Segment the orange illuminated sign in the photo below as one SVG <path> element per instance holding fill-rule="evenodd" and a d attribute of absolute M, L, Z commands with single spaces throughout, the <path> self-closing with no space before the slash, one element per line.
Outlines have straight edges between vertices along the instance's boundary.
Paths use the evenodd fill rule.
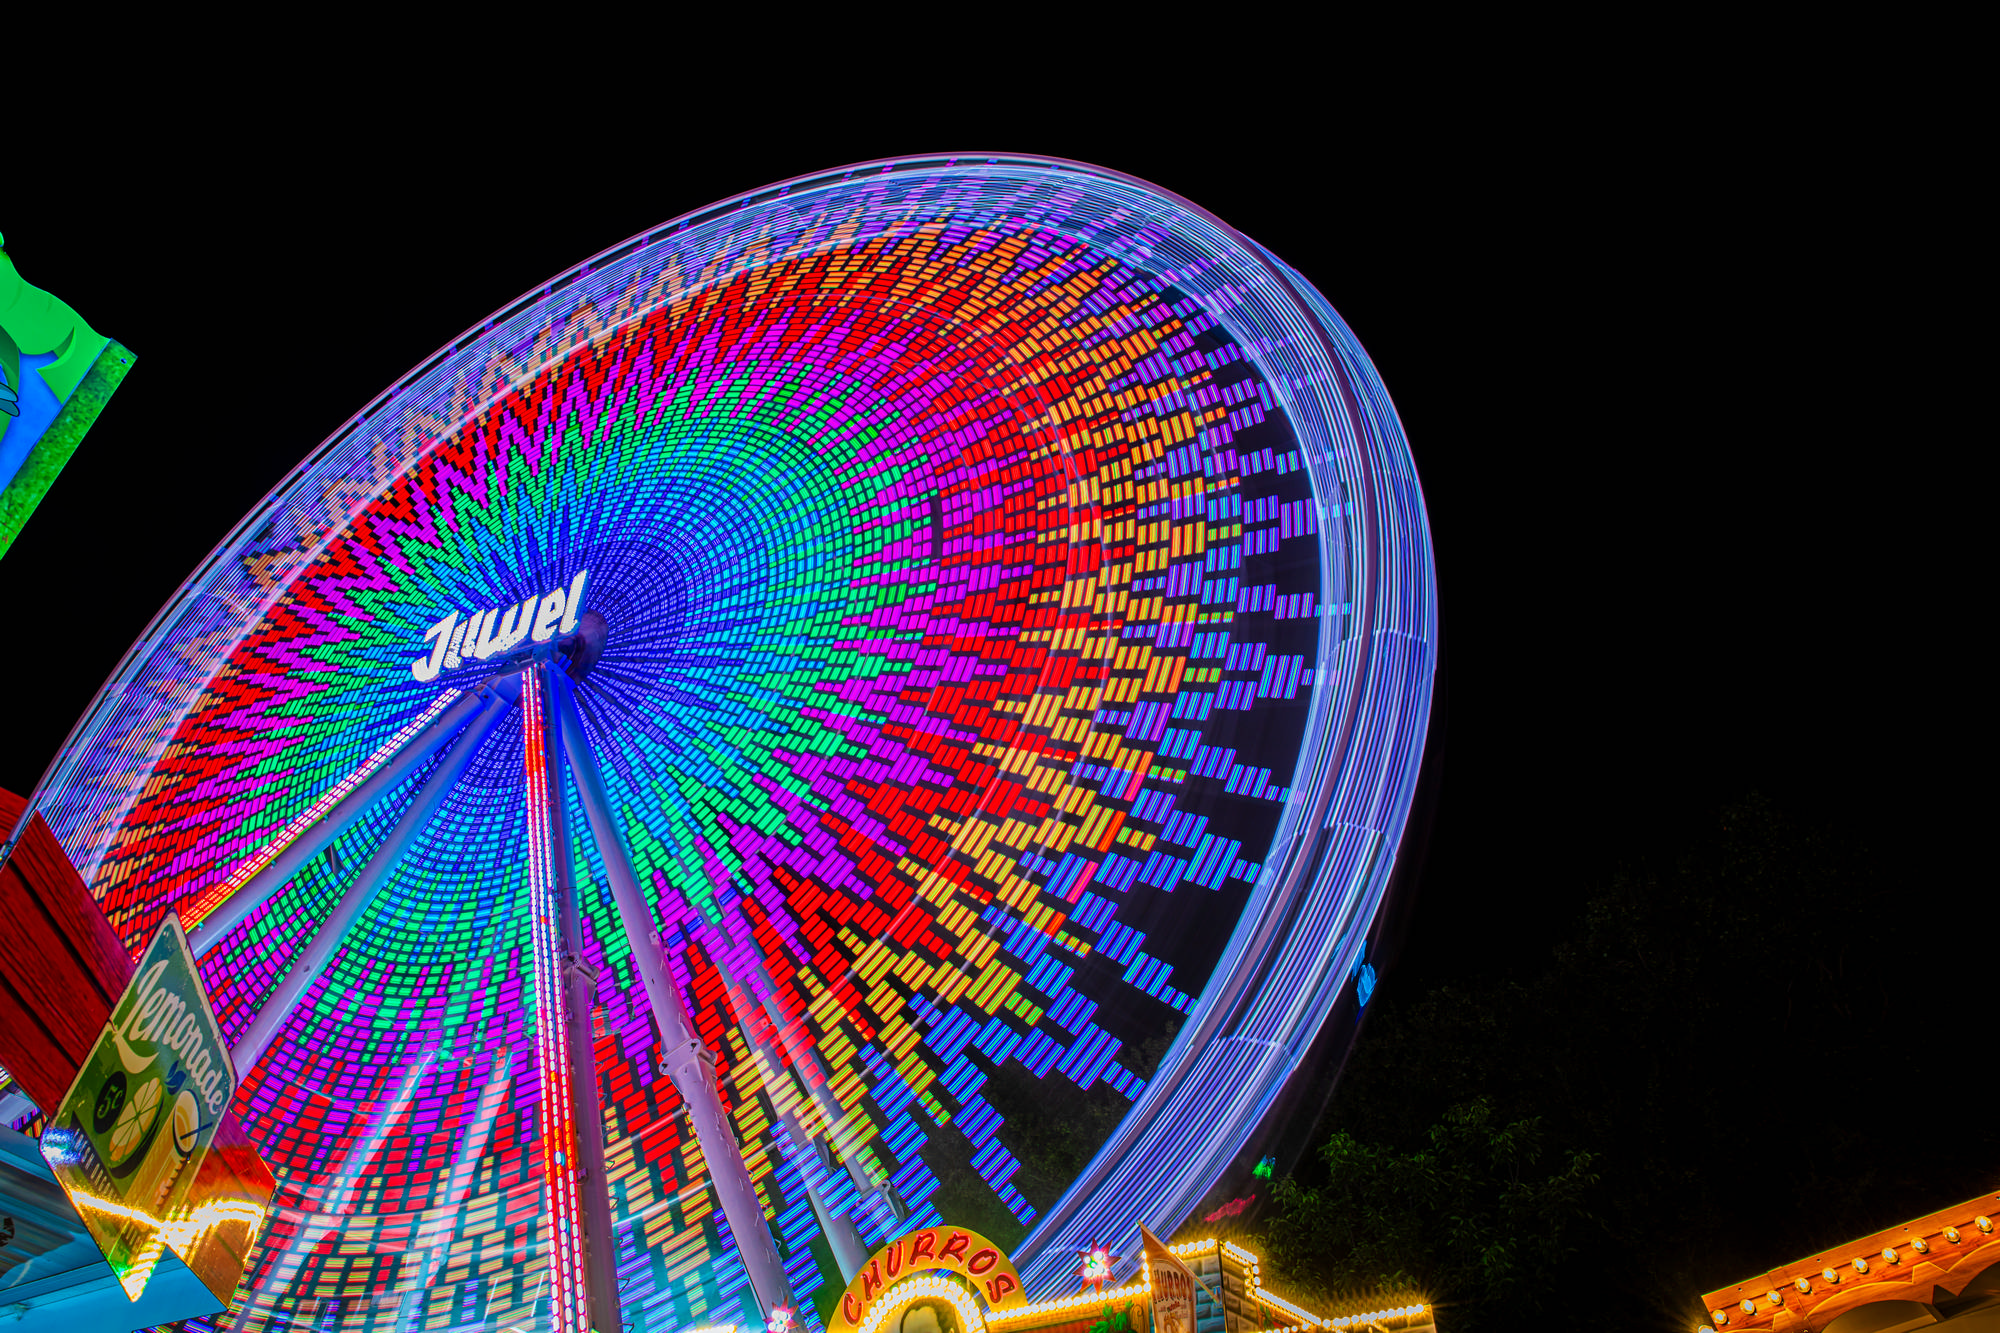
<path fill-rule="evenodd" d="M 874 1254 L 848 1285 L 829 1324 L 829 1333 L 859 1333 L 870 1309 L 888 1289 L 904 1277 L 924 1271 L 945 1270 L 961 1275 L 995 1310 L 1024 1306 L 1026 1301 L 1019 1274 L 1003 1250 L 976 1232 L 947 1226 L 921 1229 L 892 1241 Z"/>

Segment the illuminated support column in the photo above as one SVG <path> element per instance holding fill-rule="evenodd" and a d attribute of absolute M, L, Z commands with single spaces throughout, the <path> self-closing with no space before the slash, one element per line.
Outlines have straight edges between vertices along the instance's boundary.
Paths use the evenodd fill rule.
<path fill-rule="evenodd" d="M 798 1079 L 819 1109 L 827 1129 L 825 1142 L 829 1156 L 845 1170 L 860 1194 L 876 1194 L 898 1222 L 907 1220 L 909 1211 L 893 1193 L 887 1182 L 878 1183 L 871 1180 L 860 1163 L 858 1150 L 842 1151 L 838 1132 L 847 1117 L 829 1091 L 830 1076 L 814 1047 L 796 1040 L 772 994 L 763 998 L 764 1008 L 786 1049 L 791 1055 L 795 1069 L 802 1071 Z M 819 1080 L 815 1085 L 811 1078 L 816 1075 Z"/>
<path fill-rule="evenodd" d="M 493 715 L 519 698 L 519 679 L 511 675 L 490 680 L 468 692 L 448 691 L 286 827 L 257 854 L 239 865 L 230 876 L 181 913 L 191 951 L 199 959 L 376 803 L 483 711 Z"/>
<path fill-rule="evenodd" d="M 583 1241 L 591 1323 L 601 1333 L 617 1333 L 623 1323 L 616 1276 L 615 1248 L 595 1047 L 596 972 L 583 961 L 583 934 L 573 870 L 574 848 L 567 823 L 564 777 L 565 769 L 558 696 L 548 681 L 556 668 L 543 664 L 532 669 L 539 677 L 534 687 L 540 703 L 543 767 L 547 776 L 546 806 L 551 849 L 552 894 L 559 911 L 559 942 L 573 1132 L 582 1208 Z"/>
<path fill-rule="evenodd" d="M 524 763 L 527 797 L 527 896 L 533 947 L 537 1054 L 542 1083 L 539 1113 L 549 1251 L 547 1281 L 552 1333 L 584 1333 L 591 1328 L 593 1314 L 578 1181 L 579 1170 L 565 993 L 564 958 L 561 935 L 562 910 L 557 895 L 556 856 L 551 825 L 552 789 L 542 674 L 537 666 L 524 674 Z"/>
<path fill-rule="evenodd" d="M 776 1306 L 797 1307 L 731 1124 L 716 1089 L 713 1058 L 696 1035 L 679 992 L 667 970 L 655 928 L 566 679 L 550 673 L 561 703 L 563 739 L 581 802 L 606 871 L 615 904 L 661 1036 L 665 1067 L 686 1107 L 725 1216 L 728 1221 L 761 1312 L 768 1319 Z"/>
<path fill-rule="evenodd" d="M 897 1223 L 908 1221 L 910 1211 L 887 1181 L 872 1181 L 859 1160 L 859 1144 L 851 1141 L 848 1150 L 842 1148 L 839 1130 L 851 1117 L 830 1094 L 830 1075 L 810 1041 L 802 1042 L 778 1003 L 778 991 L 763 960 L 754 963 L 758 986 L 740 988 L 758 1000 L 791 1062 L 794 1075 L 805 1094 L 816 1106 L 826 1127 L 825 1144 L 830 1157 L 844 1169 L 858 1192 L 864 1196 L 875 1194 Z M 733 994 L 739 985 L 725 957 L 730 938 L 720 926 L 710 927 L 724 938 L 725 949 L 715 953 L 715 960 Z M 849 1231 L 855 1229 L 850 1215 L 844 1211 L 835 1215 Z M 747 1035 L 752 1025 L 740 1011 L 737 1018 Z M 854 1244 L 861 1245 L 857 1232 Z"/>
<path fill-rule="evenodd" d="M 481 712 L 454 742 L 389 835 L 333 909 L 309 944 L 295 957 L 290 971 L 266 1000 L 254 1020 L 232 1048 L 231 1059 L 240 1081 L 246 1079 L 311 985 L 338 950 L 348 930 L 369 905 L 410 846 L 461 777 L 473 757 L 503 716 L 504 705 Z"/>

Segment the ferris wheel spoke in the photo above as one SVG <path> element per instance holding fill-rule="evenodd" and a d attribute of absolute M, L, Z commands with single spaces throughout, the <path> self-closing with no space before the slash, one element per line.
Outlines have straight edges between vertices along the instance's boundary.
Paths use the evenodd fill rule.
<path fill-rule="evenodd" d="M 263 1003 L 254 1020 L 231 1048 L 231 1057 L 240 1081 L 256 1065 L 319 975 L 337 953 L 347 935 L 462 776 L 481 747 L 510 708 L 521 687 L 517 678 L 495 684 L 494 696 L 502 701 L 484 709 L 449 746 L 434 773 L 426 780 L 411 805 L 326 918 L 309 944 L 296 956 L 289 972 Z"/>
<path fill-rule="evenodd" d="M 825 1202 L 825 1178 L 844 1170 L 860 1198 L 877 1195 L 899 1224 L 908 1219 L 909 1211 L 887 1186 L 870 1180 L 854 1151 L 842 1156 L 835 1143 L 834 1129 L 845 1116 L 830 1091 L 831 1077 L 812 1048 L 799 1042 L 778 1006 L 767 967 L 760 959 L 750 963 L 759 984 L 756 988 L 742 985 L 725 948 L 711 950 L 712 960 L 722 976 L 740 1033 L 773 1071 L 788 1070 L 803 1099 L 815 1104 L 826 1128 L 823 1139 L 808 1134 L 794 1112 L 788 1111 L 781 1116 L 786 1138 L 803 1145 L 805 1161 L 797 1163 L 813 1211 L 845 1281 L 851 1281 L 870 1254 L 848 1209 L 835 1210 Z M 757 1024 L 736 998 L 739 992 L 757 1000 L 790 1061 L 781 1060 L 757 1032 Z M 791 1157 L 794 1149 L 783 1149 Z"/>
<path fill-rule="evenodd" d="M 680 993 L 666 969 L 657 930 L 648 909 L 567 679 L 556 671 L 547 676 L 560 710 L 562 741 L 590 829 L 606 871 L 617 912 L 662 1039 L 664 1065 L 687 1110 L 716 1191 L 758 1301 L 766 1317 L 779 1306 L 797 1305 L 734 1132 L 715 1085 L 714 1059 L 696 1033 Z"/>
<path fill-rule="evenodd" d="M 223 884 L 220 899 L 183 910 L 183 922 L 200 921 L 189 927 L 188 945 L 197 958 L 202 957 L 423 763 L 447 745 L 469 722 L 503 711 L 519 698 L 520 678 L 512 673 L 494 677 L 459 695 L 439 712 L 434 708 L 418 718 L 419 725 L 398 742 L 395 738 L 330 790 L 347 792 L 321 810 L 317 804 Z"/>

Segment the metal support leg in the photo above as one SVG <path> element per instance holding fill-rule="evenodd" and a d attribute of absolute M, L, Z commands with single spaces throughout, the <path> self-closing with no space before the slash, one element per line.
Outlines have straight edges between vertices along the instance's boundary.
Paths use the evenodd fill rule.
<path fill-rule="evenodd" d="M 833 1210 L 815 1180 L 824 1181 L 844 1163 L 831 1148 L 832 1129 L 841 1122 L 842 1112 L 827 1089 L 823 1070 L 811 1051 L 802 1051 L 789 1036 L 762 962 L 753 965 L 765 984 L 761 990 L 743 985 L 730 962 L 728 933 L 717 928 L 725 947 L 710 950 L 711 959 L 722 976 L 734 1015 L 751 1048 L 775 1071 L 784 1069 L 784 1061 L 755 1035 L 755 1022 L 736 997 L 741 994 L 761 1004 L 781 1042 L 792 1055 L 791 1075 L 805 1099 L 815 1102 L 829 1131 L 825 1142 L 815 1140 L 789 1112 L 781 1119 L 787 1139 L 796 1141 L 811 1158 L 811 1169 L 800 1170 L 816 1220 L 842 1273 L 843 1281 L 850 1281 L 870 1255 L 848 1210 Z M 863 1197 L 872 1188 L 851 1157 L 843 1165 Z M 821 1074 L 821 1082 L 814 1084 L 809 1074 Z"/>
<path fill-rule="evenodd" d="M 785 1117 L 786 1130 L 811 1154 L 822 1177 L 843 1168 L 862 1197 L 875 1190 L 852 1156 L 843 1158 L 833 1146 L 834 1130 L 843 1120 L 843 1112 L 829 1092 L 825 1072 L 815 1052 L 795 1041 L 776 1002 L 776 989 L 761 961 L 754 964 L 761 987 L 744 986 L 729 962 L 728 932 L 716 928 L 726 947 L 711 950 L 712 959 L 724 980 L 737 1021 L 745 1037 L 775 1070 L 785 1066 L 754 1034 L 752 1018 L 734 998 L 739 992 L 759 1002 L 781 1044 L 790 1055 L 792 1075 L 802 1095 L 818 1107 L 827 1130 L 826 1140 L 816 1142 L 792 1116 Z M 866 1263 L 869 1253 L 848 1210 L 833 1210 L 814 1181 L 814 1172 L 801 1171 L 815 1216 L 846 1282 Z"/>
<path fill-rule="evenodd" d="M 239 1079 L 246 1079 L 313 982 L 337 952 L 351 926 L 368 907 L 410 846 L 463 774 L 471 760 L 507 710 L 497 706 L 481 713 L 453 744 L 391 833 L 330 913 L 313 939 L 295 958 L 290 971 L 269 996 L 251 1024 L 231 1049 L 231 1058 Z"/>
<path fill-rule="evenodd" d="M 851 1282 L 867 1263 L 869 1254 L 849 1216 L 844 1212 L 836 1214 L 827 1205 L 816 1188 L 808 1184 L 807 1191 L 815 1219 L 827 1241 L 844 1282 Z"/>
<path fill-rule="evenodd" d="M 595 1052 L 594 1014 L 597 974 L 583 960 L 582 924 L 573 870 L 574 850 L 567 823 L 564 751 L 554 666 L 538 665 L 532 669 L 541 673 L 545 770 L 548 775 L 548 819 L 551 832 L 553 889 L 560 913 L 559 932 L 563 953 L 563 992 L 572 1103 L 572 1122 L 580 1170 L 578 1174 L 591 1324 L 597 1333 L 620 1333 L 623 1322 L 619 1299 L 601 1102 Z"/>
<path fill-rule="evenodd" d="M 494 678 L 459 696 L 436 717 L 381 760 L 378 768 L 318 817 L 301 819 L 302 827 L 287 830 L 274 841 L 283 847 L 234 888 L 225 880 L 219 900 L 198 905 L 185 914 L 200 921 L 188 929 L 188 944 L 199 959 L 388 793 L 469 723 L 498 714 L 518 699 L 521 686 L 517 675 Z M 367 771 L 371 764 L 364 763 L 356 775 Z"/>
<path fill-rule="evenodd" d="M 716 1090 L 713 1058 L 694 1031 L 679 992 L 668 973 L 652 915 L 647 906 L 566 679 L 550 673 L 562 706 L 563 739 L 586 817 L 606 870 L 615 904 L 661 1036 L 666 1069 L 687 1108 L 724 1213 L 733 1234 L 760 1309 L 767 1319 L 776 1306 L 797 1307 L 734 1132 Z"/>

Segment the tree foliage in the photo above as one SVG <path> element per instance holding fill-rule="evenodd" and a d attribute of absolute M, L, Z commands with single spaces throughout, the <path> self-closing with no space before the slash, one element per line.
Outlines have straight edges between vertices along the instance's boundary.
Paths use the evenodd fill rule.
<path fill-rule="evenodd" d="M 1295 1177 L 1281 1181 L 1274 1197 L 1278 1209 L 1265 1242 L 1273 1264 L 1296 1289 L 1326 1296 L 1365 1288 L 1465 1294 L 1483 1302 L 1522 1302 L 1547 1283 L 1565 1252 L 1565 1239 L 1588 1220 L 1584 1200 L 1596 1180 L 1591 1153 L 1571 1150 L 1548 1164 L 1540 1118 L 1502 1122 L 1483 1096 L 1447 1109 L 1422 1146 L 1408 1151 L 1336 1131 L 1317 1150 L 1324 1179 L 1311 1185 Z"/>
<path fill-rule="evenodd" d="M 1949 1015 L 1981 973 L 1973 932 L 1949 929 L 1966 898 L 1938 885 L 1922 896 L 1871 859 L 1853 831 L 1789 819 L 1766 801 L 1737 803 L 1664 857 L 1635 856 L 1576 909 L 1550 921 L 1547 947 L 1512 967 L 1448 980 L 1412 997 L 1385 985 L 1326 1115 L 1323 1144 L 1280 1195 L 1268 1227 L 1276 1277 L 1330 1285 L 1409 1277 L 1454 1304 L 1452 1327 L 1505 1326 L 1544 1292 L 1593 1295 L 1555 1302 L 1536 1318 L 1538 1327 L 1684 1327 L 1700 1292 L 1970 1195 L 2000 1164 L 2000 1135 L 1988 1119 L 1928 1117 L 1921 1099 L 1967 1064 Z"/>
<path fill-rule="evenodd" d="M 1108 1303 L 1104 1306 L 1102 1317 L 1090 1326 L 1087 1333 L 1131 1333 L 1132 1326 L 1130 1315 L 1134 1302 L 1128 1301 L 1121 1307 L 1114 1307 Z"/>

